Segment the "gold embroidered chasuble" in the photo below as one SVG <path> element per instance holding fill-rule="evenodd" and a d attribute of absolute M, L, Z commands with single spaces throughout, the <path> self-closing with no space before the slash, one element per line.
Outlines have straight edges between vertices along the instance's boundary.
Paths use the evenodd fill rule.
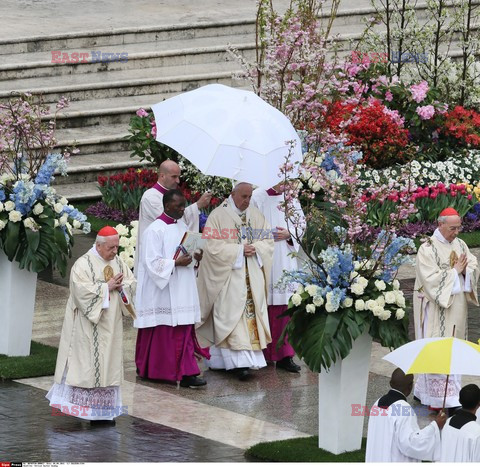
<path fill-rule="evenodd" d="M 93 248 L 77 260 L 72 268 L 70 278 L 70 294 L 67 305 L 60 341 L 55 374 L 55 383 L 60 384 L 66 367 L 68 368 L 65 381 L 66 385 L 87 388 L 95 388 L 120 385 L 123 379 L 123 352 L 122 348 L 123 332 L 122 315 L 130 316 L 117 290 L 108 292 L 104 274 L 105 267 L 110 266 L 115 274 L 123 272 L 123 289 L 130 305 L 135 291 L 136 281 L 128 266 L 117 256 L 111 261 L 106 261 L 92 251 Z M 109 294 L 109 308 L 102 308 L 107 294 Z"/>
<path fill-rule="evenodd" d="M 242 219 L 229 205 L 227 201 L 212 212 L 208 218 L 204 232 L 209 237 L 200 266 L 197 282 L 202 313 L 201 323 L 197 328 L 197 335 L 203 344 L 234 350 L 263 350 L 271 340 L 267 311 L 266 294 L 270 276 L 274 245 L 269 226 L 264 217 L 258 209 L 251 206 L 246 210 Z M 253 244 L 260 259 L 260 265 L 256 256 L 244 257 L 242 268 L 232 269 L 238 256 L 240 245 Z"/>

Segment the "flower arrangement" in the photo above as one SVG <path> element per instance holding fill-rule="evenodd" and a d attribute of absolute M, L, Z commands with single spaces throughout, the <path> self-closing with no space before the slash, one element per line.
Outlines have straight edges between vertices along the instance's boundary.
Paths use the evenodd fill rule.
<path fill-rule="evenodd" d="M 141 199 L 145 191 L 153 186 L 157 182 L 158 175 L 155 170 L 130 168 L 125 173 L 121 173 L 108 176 L 98 176 L 99 189 L 102 194 L 102 201 L 109 207 L 120 211 L 125 214 L 128 210 L 138 210 L 139 208 Z"/>
<path fill-rule="evenodd" d="M 55 126 L 55 117 L 47 122 L 43 118 L 48 115 L 48 108 L 27 94 L 0 106 L 0 248 L 6 255 L 9 261 L 17 261 L 20 268 L 39 273 L 50 265 L 56 268 L 65 276 L 67 262 L 73 243 L 73 229 L 80 229 L 85 233 L 90 232 L 90 225 L 86 220 L 86 216 L 69 204 L 67 199 L 59 196 L 51 185 L 55 172 L 65 176 L 69 153 L 67 149 L 61 154 L 55 154 L 51 152 L 56 144 L 54 136 Z M 57 105 L 57 111 L 67 106 L 67 102 L 63 98 Z"/>
<path fill-rule="evenodd" d="M 474 110 L 468 110 L 461 106 L 456 106 L 453 110 L 447 113 L 445 121 L 444 132 L 447 136 L 452 136 L 459 143 L 476 148 L 480 147 L 480 114 Z"/>
<path fill-rule="evenodd" d="M 121 224 L 116 225 L 115 228 L 119 235 L 119 250 L 118 254 L 121 259 L 126 263 L 129 268 L 133 270 L 135 261 L 135 252 L 137 240 L 138 232 L 138 222 L 139 221 L 135 220 L 130 222 L 128 226 Z"/>

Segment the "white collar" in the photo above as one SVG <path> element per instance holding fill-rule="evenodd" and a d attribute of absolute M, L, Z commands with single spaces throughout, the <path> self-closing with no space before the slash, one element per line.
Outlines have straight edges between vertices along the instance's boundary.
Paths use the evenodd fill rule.
<path fill-rule="evenodd" d="M 447 244 L 451 244 L 451 242 L 450 242 L 444 238 L 444 237 L 440 232 L 438 228 L 434 231 L 433 236 L 436 238 L 442 243 Z"/>
<path fill-rule="evenodd" d="M 242 211 L 236 207 L 235 203 L 231 195 L 230 195 L 228 199 L 230 206 L 234 211 L 234 212 L 240 216 L 244 213 L 247 211 Z"/>
<path fill-rule="evenodd" d="M 96 244 L 94 243 L 92 247 L 89 251 L 90 252 L 95 256 L 99 258 L 103 261 L 107 263 L 109 262 L 102 258 L 100 254 L 99 254 L 97 249 L 96 248 Z"/>

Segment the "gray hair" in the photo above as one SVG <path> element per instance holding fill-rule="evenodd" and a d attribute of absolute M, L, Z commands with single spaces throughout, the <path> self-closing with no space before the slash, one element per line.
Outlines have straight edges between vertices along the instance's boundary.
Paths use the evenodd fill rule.
<path fill-rule="evenodd" d="M 237 182 L 234 186 L 231 192 L 232 193 L 234 193 L 237 189 L 239 187 L 243 185 L 249 185 L 253 190 L 253 185 L 251 183 L 245 182 Z"/>
<path fill-rule="evenodd" d="M 119 237 L 119 235 L 105 236 L 98 236 L 97 234 L 95 242 L 97 244 L 102 244 L 106 243 L 108 239 L 116 237 Z"/>
<path fill-rule="evenodd" d="M 438 219 L 438 223 L 441 223 L 442 224 L 446 222 L 447 220 L 447 216 L 439 216 Z"/>

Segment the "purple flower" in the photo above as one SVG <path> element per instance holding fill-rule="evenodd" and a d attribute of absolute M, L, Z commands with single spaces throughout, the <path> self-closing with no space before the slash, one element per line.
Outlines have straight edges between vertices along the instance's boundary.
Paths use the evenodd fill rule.
<path fill-rule="evenodd" d="M 429 89 L 428 83 L 426 81 L 422 81 L 422 82 L 416 85 L 412 85 L 410 88 L 412 95 L 413 100 L 418 103 L 422 102 L 425 98 Z"/>
<path fill-rule="evenodd" d="M 430 105 L 426 105 L 428 106 L 421 106 L 417 107 L 416 112 L 420 117 L 423 120 L 428 120 L 432 118 L 435 112 L 434 106 Z"/>
<path fill-rule="evenodd" d="M 140 117 L 147 117 L 148 115 L 148 114 L 143 108 L 139 108 L 141 109 L 137 110 L 136 115 Z"/>

